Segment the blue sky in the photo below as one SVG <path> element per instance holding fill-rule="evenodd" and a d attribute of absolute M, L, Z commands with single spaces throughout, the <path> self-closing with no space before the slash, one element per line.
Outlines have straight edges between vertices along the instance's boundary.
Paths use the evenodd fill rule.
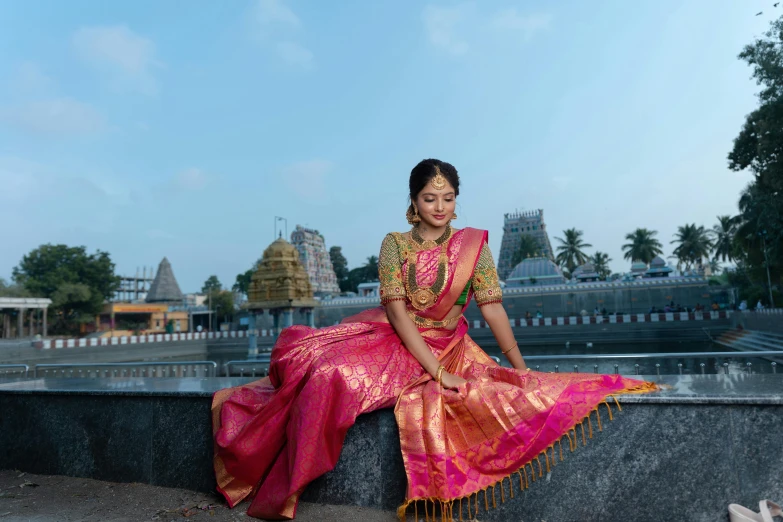
<path fill-rule="evenodd" d="M 621 251 L 624 235 L 639 226 L 657 229 L 668 256 L 675 227 L 691 221 L 711 227 L 718 214 L 735 213 L 737 197 L 750 175 L 728 171 L 725 158 L 746 114 L 754 108 L 757 88 L 737 54 L 783 12 L 768 0 L 531 1 L 438 2 L 285 0 L 69 2 L 30 0 L 0 3 L 0 277 L 8 278 L 22 256 L 42 243 L 67 243 L 110 252 L 120 274 L 130 274 L 167 256 L 184 291 L 196 291 L 213 272 L 229 287 L 237 274 L 249 268 L 273 239 L 274 216 L 321 230 L 328 246 L 341 245 L 352 268 L 377 251 L 386 232 L 405 229 L 407 175 L 419 160 L 433 156 L 454 163 L 463 179 L 456 225 L 489 229 L 491 249 L 498 254 L 505 211 L 543 208 L 552 240 L 565 228 L 579 227 L 594 249 L 610 253 L 614 271 L 628 270 Z"/>

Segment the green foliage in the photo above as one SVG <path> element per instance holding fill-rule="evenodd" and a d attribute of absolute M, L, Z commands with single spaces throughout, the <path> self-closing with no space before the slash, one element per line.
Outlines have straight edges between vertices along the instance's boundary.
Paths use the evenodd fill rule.
<path fill-rule="evenodd" d="M 582 239 L 583 232 L 572 228 L 564 231 L 565 239 L 559 238 L 555 238 L 561 243 L 557 248 L 558 253 L 556 257 L 556 262 L 567 269 L 569 273 L 572 273 L 576 267 L 585 263 L 589 258 L 587 254 L 582 250 L 593 246 L 583 242 Z"/>
<path fill-rule="evenodd" d="M 521 239 L 519 247 L 514 253 L 512 257 L 511 265 L 514 266 L 521 262 L 525 259 L 531 257 L 536 257 L 540 255 L 540 248 L 538 243 L 534 237 L 528 234 L 523 234 L 520 239 Z"/>
<path fill-rule="evenodd" d="M 104 301 L 111 300 L 119 285 L 119 279 L 114 273 L 115 266 L 108 253 L 98 251 L 94 254 L 87 254 L 86 247 L 72 247 L 48 244 L 41 246 L 27 254 L 13 271 L 14 280 L 32 296 L 50 298 L 53 302 L 53 331 L 73 332 L 78 323 L 88 321 L 101 312 Z"/>
<path fill-rule="evenodd" d="M 348 277 L 349 273 L 347 261 L 343 254 L 340 246 L 332 246 L 329 251 L 330 259 L 341 291 L 347 291 L 349 287 Z"/>
<path fill-rule="evenodd" d="M 254 269 L 249 269 L 243 273 L 237 275 L 235 282 L 232 288 L 233 291 L 241 293 L 247 295 L 252 278 L 255 271 Z"/>
<path fill-rule="evenodd" d="M 25 288 L 17 284 L 10 284 L 4 279 L 0 277 L 0 297 L 11 297 L 15 298 L 28 297 L 31 295 L 27 292 Z"/>
<path fill-rule="evenodd" d="M 690 270 L 692 266 L 701 264 L 702 260 L 709 257 L 712 247 L 712 241 L 707 230 L 702 226 L 697 226 L 694 224 L 688 224 L 679 227 L 675 235 L 675 239 L 670 243 L 679 245 L 674 249 L 673 254 L 678 259 L 678 265 L 684 265 L 685 270 Z"/>
<path fill-rule="evenodd" d="M 768 303 L 770 290 L 774 295 L 776 285 L 780 285 L 783 274 L 783 16 L 772 22 L 770 30 L 743 49 L 739 56 L 753 68 L 753 76 L 762 89 L 759 93 L 759 107 L 748 115 L 728 157 L 730 168 L 736 171 L 748 170 L 754 175 L 754 179 L 743 192 L 739 201 L 740 214 L 736 219 L 736 231 L 731 252 L 737 263 L 737 280 L 747 283 L 739 289 L 751 303 L 755 297 L 754 293 L 766 287 L 767 291 L 763 301 Z"/>
<path fill-rule="evenodd" d="M 736 231 L 736 219 L 728 215 L 717 216 L 718 223 L 714 225 L 711 232 L 713 239 L 713 260 L 729 261 L 733 261 L 733 244 Z"/>
<path fill-rule="evenodd" d="M 608 255 L 608 254 L 598 251 L 590 259 L 593 264 L 596 271 L 598 273 L 601 280 L 606 280 L 610 276 L 612 272 L 608 265 L 612 260 Z"/>
<path fill-rule="evenodd" d="M 355 268 L 348 272 L 346 291 L 358 292 L 358 285 L 364 282 L 378 281 L 378 258 L 375 256 L 369 256 L 364 266 Z"/>
<path fill-rule="evenodd" d="M 639 261 L 649 265 L 654 258 L 663 253 L 662 246 L 659 240 L 655 238 L 657 231 L 644 228 L 638 228 L 632 232 L 626 235 L 625 239 L 631 242 L 622 246 L 624 253 L 624 259 L 634 262 Z"/>
<path fill-rule="evenodd" d="M 215 311 L 219 321 L 230 321 L 236 311 L 234 296 L 233 292 L 226 290 L 214 289 L 206 295 L 208 295 L 207 304 L 210 308 L 210 310 Z"/>
<path fill-rule="evenodd" d="M 216 275 L 211 275 L 204 283 L 200 293 L 209 295 L 211 293 L 222 290 L 222 285 Z"/>

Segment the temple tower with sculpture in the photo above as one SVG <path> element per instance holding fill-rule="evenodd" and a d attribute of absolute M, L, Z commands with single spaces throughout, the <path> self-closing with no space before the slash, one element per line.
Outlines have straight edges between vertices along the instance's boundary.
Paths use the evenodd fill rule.
<path fill-rule="evenodd" d="M 256 318 L 268 312 L 272 316 L 275 334 L 279 333 L 281 329 L 294 325 L 294 312 L 303 313 L 307 325 L 314 327 L 314 308 L 318 306 L 308 274 L 299 259 L 299 253 L 295 247 L 281 236 L 266 248 L 261 261 L 252 277 L 248 292 L 248 302 L 241 306 L 249 312 L 249 326 L 250 334 L 249 355 L 257 355 Z"/>

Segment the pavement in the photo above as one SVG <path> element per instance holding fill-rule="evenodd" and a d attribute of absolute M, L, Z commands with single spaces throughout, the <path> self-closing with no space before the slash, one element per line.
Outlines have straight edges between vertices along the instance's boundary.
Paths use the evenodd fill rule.
<path fill-rule="evenodd" d="M 219 494 L 204 494 L 181 489 L 159 487 L 135 483 L 118 483 L 62 476 L 37 475 L 4 469 L 0 474 L 0 522 L 83 522 L 121 522 L 186 520 L 196 522 L 250 522 L 257 520 L 246 515 L 249 503 L 245 502 L 233 509 L 229 509 Z M 296 518 L 296 522 L 397 522 L 397 513 L 353 506 L 340 506 L 300 503 Z"/>

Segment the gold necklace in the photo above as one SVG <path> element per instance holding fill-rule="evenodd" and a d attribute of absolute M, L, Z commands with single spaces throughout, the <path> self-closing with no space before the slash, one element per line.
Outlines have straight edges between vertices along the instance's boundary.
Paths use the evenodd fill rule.
<path fill-rule="evenodd" d="M 437 241 L 441 241 L 437 273 L 435 280 L 430 287 L 420 287 L 417 282 L 417 252 L 413 249 L 409 249 L 407 258 L 408 260 L 408 273 L 405 283 L 407 295 L 410 296 L 412 306 L 418 310 L 422 310 L 430 307 L 434 305 L 439 295 L 443 289 L 448 278 L 448 258 L 447 251 L 448 243 L 446 242 L 451 232 L 450 226 L 447 231 Z"/>
<path fill-rule="evenodd" d="M 422 249 L 427 250 L 443 244 L 450 238 L 452 231 L 451 226 L 447 224 L 446 229 L 441 236 L 434 240 L 427 240 L 423 239 L 418 230 L 418 226 L 411 229 L 410 236 L 415 245 Z"/>

